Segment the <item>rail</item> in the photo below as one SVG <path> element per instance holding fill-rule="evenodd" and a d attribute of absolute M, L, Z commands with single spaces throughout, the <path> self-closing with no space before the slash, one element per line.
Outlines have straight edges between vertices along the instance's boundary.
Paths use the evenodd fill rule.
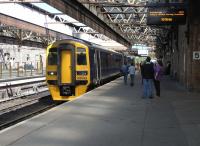
<path fill-rule="evenodd" d="M 45 91 L 49 90 L 48 89 L 45 81 L 45 77 L 43 76 L 38 77 L 22 78 L 7 80 L 5 80 L 0 83 L 0 103 L 10 101 L 8 100 L 13 100 L 19 98 L 24 97 L 35 94 Z"/>
<path fill-rule="evenodd" d="M 2 113 L 0 116 L 0 130 L 4 129 L 17 123 L 22 121 L 39 114 L 52 108 L 58 105 L 64 103 L 62 102 L 55 102 L 51 100 L 49 93 L 45 92 L 47 93 L 41 94 L 39 95 L 41 96 L 35 96 L 35 99 L 30 100 L 20 104 L 16 104 L 15 106 L 9 107 L 5 109 L 0 111 Z"/>

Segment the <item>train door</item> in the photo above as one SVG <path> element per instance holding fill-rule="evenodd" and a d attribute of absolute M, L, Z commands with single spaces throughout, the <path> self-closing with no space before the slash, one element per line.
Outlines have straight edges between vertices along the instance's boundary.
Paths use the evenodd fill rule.
<path fill-rule="evenodd" d="M 72 55 L 71 54 L 71 50 L 62 50 L 61 55 L 61 59 L 62 57 L 61 62 L 61 83 L 64 84 L 71 84 L 72 82 L 72 70 L 71 59 Z"/>
<path fill-rule="evenodd" d="M 77 43 L 76 46 L 76 96 L 78 96 L 84 94 L 88 89 L 88 84 L 89 86 L 91 82 L 90 78 L 91 80 L 90 71 L 91 73 L 90 67 L 89 50 L 90 49 L 86 46 L 82 44 Z"/>
<path fill-rule="evenodd" d="M 101 63 L 100 60 L 101 62 L 100 57 L 100 52 L 98 51 L 96 51 L 97 65 L 97 80 L 100 85 L 101 75 L 101 65 L 100 67 Z"/>
<path fill-rule="evenodd" d="M 74 86 L 75 84 L 75 60 L 74 62 L 75 54 L 75 47 L 73 45 L 69 44 L 63 44 L 59 46 L 59 47 L 58 68 L 59 77 L 58 80 L 59 80 L 60 94 L 62 96 L 70 96 L 75 94 Z"/>
<path fill-rule="evenodd" d="M 96 82 L 97 84 L 99 80 L 98 75 L 98 64 L 97 55 L 97 51 L 96 49 L 94 54 L 94 58 L 95 72 L 95 76 Z"/>

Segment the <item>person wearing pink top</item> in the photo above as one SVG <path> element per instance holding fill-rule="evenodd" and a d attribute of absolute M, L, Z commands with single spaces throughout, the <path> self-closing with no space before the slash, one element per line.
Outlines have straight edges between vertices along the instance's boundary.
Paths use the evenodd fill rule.
<path fill-rule="evenodd" d="M 163 64 L 161 60 L 158 60 L 156 64 L 154 66 L 154 83 L 156 92 L 156 96 L 159 97 L 160 97 L 160 81 L 163 74 Z"/>

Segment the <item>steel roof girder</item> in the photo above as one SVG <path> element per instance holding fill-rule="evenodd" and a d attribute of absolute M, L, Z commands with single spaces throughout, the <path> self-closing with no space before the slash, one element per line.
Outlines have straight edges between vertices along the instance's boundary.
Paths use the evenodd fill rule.
<path fill-rule="evenodd" d="M 43 41 L 45 37 L 47 40 L 47 36 L 41 36 L 41 35 L 29 30 L 23 30 L 13 26 L 8 26 L 4 25 L 4 27 L 0 29 L 4 30 L 2 31 L 2 35 L 5 36 L 12 37 L 18 39 L 20 41 L 30 40 L 31 41 L 42 42 L 42 39 Z M 54 38 L 56 37 L 52 37 L 50 38 Z"/>
<path fill-rule="evenodd" d="M 72 33 L 82 33 L 95 34 L 100 34 L 98 32 L 92 29 L 87 27 L 88 28 L 84 27 L 82 27 L 76 28 L 78 27 L 73 27 L 74 32 Z"/>
<path fill-rule="evenodd" d="M 178 2 L 166 3 L 166 1 L 162 2 L 159 1 L 161 0 L 156 0 L 149 2 L 149 0 L 141 0 L 134 3 L 129 3 L 126 1 L 119 2 L 115 1 L 116 2 L 110 1 L 91 1 L 93 2 L 86 0 L 88 1 L 84 0 L 80 0 L 81 3 L 86 4 L 96 5 L 108 7 L 137 7 L 135 8 L 142 7 L 150 7 L 154 8 L 161 7 L 180 7 L 180 6 L 184 7 L 185 5 L 184 3 L 180 2 Z"/>
<path fill-rule="evenodd" d="M 120 27 L 119 28 L 119 30 L 123 33 L 121 34 L 126 34 L 127 38 L 132 38 L 136 37 L 135 35 L 137 35 L 137 39 L 138 40 L 142 38 L 145 40 L 155 40 L 155 37 L 152 37 L 152 35 L 158 35 L 167 36 L 167 33 L 159 29 L 153 29 L 146 25 L 145 26 L 147 15 L 147 7 L 139 7 L 139 5 L 144 4 L 146 5 L 147 0 L 137 0 L 127 1 L 123 0 L 119 1 L 120 0 L 107 1 L 94 0 L 97 2 L 101 2 L 100 3 L 96 3 L 96 5 L 104 9 L 107 12 L 101 12 L 108 15 L 107 16 L 109 19 L 111 24 L 115 24 Z M 136 12 L 136 14 L 130 14 L 132 13 L 126 14 L 124 13 L 127 12 L 132 12 Z M 135 4 L 136 7 L 129 7 L 128 3 L 130 3 L 131 1 L 131 6 L 133 6 Z M 105 6 L 110 4 L 115 4 L 110 6 L 112 7 L 109 7 Z M 123 24 L 126 25 L 128 26 L 126 27 L 124 27 Z M 92 1 L 88 0 L 89 4 L 90 2 Z M 119 6 L 119 3 L 122 6 L 122 7 Z M 141 26 L 139 27 L 134 27 L 136 26 Z M 142 26 L 144 28 L 139 28 Z M 126 4 L 123 7 L 122 5 Z M 110 13 L 110 14 L 108 13 L 109 11 Z M 128 35 L 131 34 L 133 35 Z"/>
<path fill-rule="evenodd" d="M 105 22 L 107 19 L 105 16 L 106 15 L 102 15 L 101 13 L 98 12 L 100 11 L 96 6 L 92 6 L 88 4 L 83 4 L 84 6 L 99 18 L 103 21 Z M 115 30 L 119 35 L 120 33 L 117 28 L 116 30 L 115 27 L 112 25 L 107 23 L 107 25 L 109 25 L 113 30 L 114 28 L 114 32 Z"/>
<path fill-rule="evenodd" d="M 124 45 L 129 47 L 131 44 L 129 41 L 121 36 L 121 34 L 114 30 L 107 24 L 98 17 L 97 19 L 96 15 L 89 10 L 84 6 L 81 4 L 76 0 L 44 0 L 42 1 L 50 5 L 51 5 L 59 10 L 65 14 L 66 14 L 92 28 L 93 29 L 98 31 L 98 32 L 108 36 L 110 38 Z"/>

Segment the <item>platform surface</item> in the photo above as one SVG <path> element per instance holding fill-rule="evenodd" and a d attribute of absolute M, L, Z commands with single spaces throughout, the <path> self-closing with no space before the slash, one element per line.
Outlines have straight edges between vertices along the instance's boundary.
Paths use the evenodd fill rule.
<path fill-rule="evenodd" d="M 186 91 L 180 87 L 173 81 L 167 78 L 162 80 L 161 99 L 141 99 L 142 91 L 141 79 L 137 76 L 135 80 L 135 86 L 124 85 L 122 78 L 117 79 L 86 94 L 71 102 L 65 103 L 49 111 L 1 131 L 0 134 L 0 146 L 82 146 L 200 146 L 200 93 L 191 93 Z"/>
<path fill-rule="evenodd" d="M 45 81 L 46 79 L 47 78 L 43 76 L 39 76 L 37 77 L 36 75 L 35 77 L 27 78 L 18 78 L 6 80 L 1 80 L 0 83 L 0 88 L 3 88 L 10 85 L 16 85 L 23 84 L 28 83 L 26 84 L 34 82 Z"/>

